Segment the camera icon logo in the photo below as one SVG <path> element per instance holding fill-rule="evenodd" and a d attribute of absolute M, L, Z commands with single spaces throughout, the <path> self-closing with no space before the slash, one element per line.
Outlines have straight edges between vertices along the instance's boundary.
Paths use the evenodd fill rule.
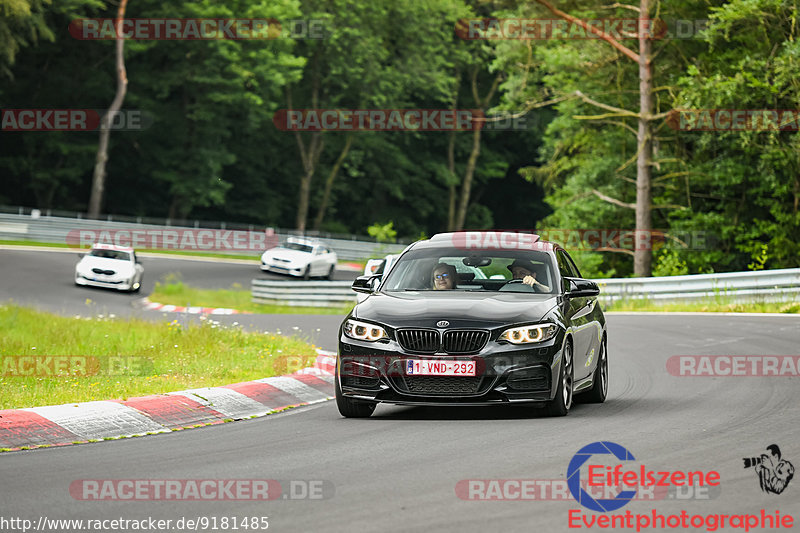
<path fill-rule="evenodd" d="M 771 494 L 781 494 L 788 486 L 794 475 L 794 467 L 789 461 L 782 459 L 782 455 L 778 444 L 772 444 L 766 447 L 767 452 L 758 457 L 753 457 L 743 458 L 744 469 L 753 468 L 758 477 L 761 490 L 766 493 Z"/>

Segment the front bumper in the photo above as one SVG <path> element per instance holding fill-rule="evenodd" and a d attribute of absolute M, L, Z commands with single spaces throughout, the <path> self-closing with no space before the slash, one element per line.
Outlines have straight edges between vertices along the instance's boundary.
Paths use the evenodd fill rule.
<path fill-rule="evenodd" d="M 262 262 L 260 267 L 262 271 L 271 272 L 295 276 L 302 276 L 304 269 L 303 267 L 298 267 L 296 268 L 288 266 L 287 267 L 270 264 L 266 264 Z"/>
<path fill-rule="evenodd" d="M 479 353 L 472 355 L 415 355 L 402 351 L 396 342 L 372 343 L 361 342 L 342 336 L 339 343 L 336 371 L 336 379 L 343 396 L 365 401 L 410 405 L 506 405 L 516 403 L 546 402 L 554 399 L 564 335 L 561 331 L 554 339 L 531 346 L 521 346 L 498 343 L 492 339 Z M 476 361 L 476 376 L 408 376 L 404 370 L 408 359 Z"/>
<path fill-rule="evenodd" d="M 106 280 L 99 278 L 95 279 L 80 275 L 75 275 L 75 284 L 83 286 L 90 286 L 114 289 L 122 291 L 127 291 L 131 290 L 134 284 L 134 280 L 128 279 L 115 280 L 115 279 Z"/>

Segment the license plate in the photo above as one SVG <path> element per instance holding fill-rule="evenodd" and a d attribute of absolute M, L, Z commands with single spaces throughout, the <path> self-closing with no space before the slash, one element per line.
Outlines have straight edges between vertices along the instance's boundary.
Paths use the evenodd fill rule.
<path fill-rule="evenodd" d="M 406 360 L 406 375 L 413 375 L 440 376 L 476 376 L 476 361 L 438 360 Z"/>

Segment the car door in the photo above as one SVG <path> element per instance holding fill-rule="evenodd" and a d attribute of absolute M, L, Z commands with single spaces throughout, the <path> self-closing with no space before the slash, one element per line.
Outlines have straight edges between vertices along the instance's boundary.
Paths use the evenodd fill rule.
<path fill-rule="evenodd" d="M 586 365 L 589 372 L 593 369 L 602 347 L 602 339 L 605 323 L 598 296 L 587 297 L 587 306 L 585 310 L 586 321 L 591 326 L 586 330 L 592 332 L 588 342 L 588 359 Z M 583 277 L 571 256 L 565 252 L 565 256 L 578 276 L 583 279 Z"/>
<path fill-rule="evenodd" d="M 320 245 L 315 245 L 312 250 L 310 260 L 311 270 L 311 276 L 318 276 L 322 274 L 323 266 L 323 249 Z"/>
<path fill-rule="evenodd" d="M 323 276 L 327 275 L 330 267 L 330 251 L 324 246 L 319 246 L 317 249 L 318 255 L 315 256 L 315 262 L 317 266 L 318 275 Z"/>
<path fill-rule="evenodd" d="M 132 258 L 136 275 L 135 274 L 136 281 L 141 282 L 143 275 L 143 267 L 134 251 L 132 254 Z"/>
<path fill-rule="evenodd" d="M 595 329 L 591 322 L 591 317 L 595 302 L 593 297 L 571 297 L 565 303 L 566 315 L 569 320 L 573 338 L 574 376 L 576 380 L 584 378 L 590 374 L 590 369 L 593 345 L 592 340 L 596 334 Z M 557 262 L 562 279 L 562 290 L 566 292 L 569 288 L 569 281 L 562 278 L 579 278 L 580 274 L 567 254 L 563 249 L 556 250 Z"/>

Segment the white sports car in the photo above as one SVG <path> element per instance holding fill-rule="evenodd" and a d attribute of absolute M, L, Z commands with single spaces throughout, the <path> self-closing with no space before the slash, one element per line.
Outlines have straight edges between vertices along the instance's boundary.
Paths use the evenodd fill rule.
<path fill-rule="evenodd" d="M 136 256 L 133 248 L 102 244 L 95 244 L 87 254 L 80 260 L 75 269 L 75 285 L 111 288 L 123 291 L 138 292 L 141 287 L 143 268 Z"/>
<path fill-rule="evenodd" d="M 323 276 L 328 279 L 332 279 L 337 262 L 336 254 L 319 241 L 299 238 L 289 238 L 285 244 L 265 251 L 261 259 L 261 270 L 291 275 L 308 279 L 313 276 Z"/>

